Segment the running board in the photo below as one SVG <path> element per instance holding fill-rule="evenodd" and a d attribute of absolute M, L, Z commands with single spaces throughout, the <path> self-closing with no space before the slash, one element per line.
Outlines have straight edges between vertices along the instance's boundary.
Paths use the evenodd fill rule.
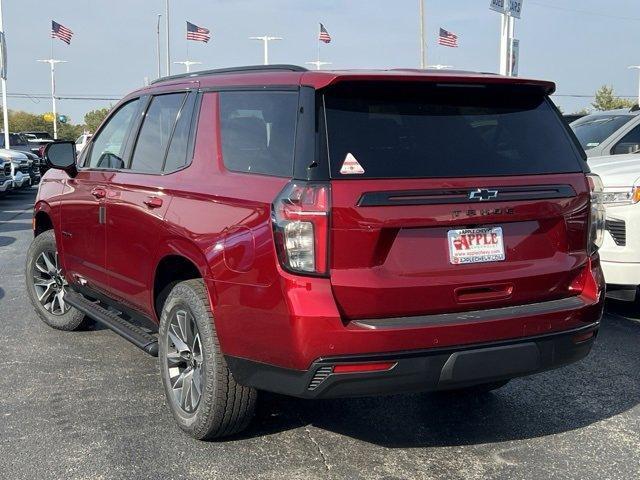
<path fill-rule="evenodd" d="M 137 326 L 125 320 L 115 313 L 104 308 L 98 304 L 90 301 L 81 295 L 73 291 L 68 290 L 65 294 L 64 300 L 69 304 L 85 314 L 89 317 L 105 326 L 147 353 L 155 357 L 158 357 L 158 342 L 155 337 Z"/>

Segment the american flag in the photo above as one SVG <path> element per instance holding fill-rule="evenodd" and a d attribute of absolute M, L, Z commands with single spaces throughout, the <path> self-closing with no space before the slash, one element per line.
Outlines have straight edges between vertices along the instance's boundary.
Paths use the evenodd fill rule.
<path fill-rule="evenodd" d="M 52 20 L 52 24 L 51 37 L 54 38 L 58 38 L 64 42 L 70 45 L 73 33 L 70 29 Z"/>
<path fill-rule="evenodd" d="M 198 26 L 194 24 L 187 21 L 187 32 L 186 36 L 187 40 L 199 41 L 207 43 L 210 39 L 210 30 L 206 28 Z"/>
<path fill-rule="evenodd" d="M 330 35 L 322 23 L 320 23 L 320 27 L 319 40 L 327 44 L 331 42 L 331 37 Z"/>
<path fill-rule="evenodd" d="M 443 29 L 444 28 L 440 28 L 439 34 L 438 43 L 439 44 L 444 46 L 458 48 L 458 36 L 453 33 Z"/>

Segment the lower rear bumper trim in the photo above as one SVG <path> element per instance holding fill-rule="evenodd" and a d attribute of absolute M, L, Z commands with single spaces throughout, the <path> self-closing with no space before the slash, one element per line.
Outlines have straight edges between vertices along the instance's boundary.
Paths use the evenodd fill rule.
<path fill-rule="evenodd" d="M 361 355 L 322 358 L 313 363 L 308 371 L 293 370 L 231 356 L 226 357 L 228 365 L 235 378 L 240 384 L 278 393 L 304 398 L 331 398 L 365 396 L 452 389 L 524 376 L 560 367 L 577 361 L 587 356 L 591 349 L 600 323 L 594 323 L 581 328 L 539 336 L 486 344 L 417 351 L 389 353 L 366 356 Z M 333 373 L 333 366 L 353 362 L 378 362 L 383 359 L 397 362 L 391 370 L 360 373 Z M 595 334 L 584 341 L 576 341 L 576 336 L 591 332 Z"/>

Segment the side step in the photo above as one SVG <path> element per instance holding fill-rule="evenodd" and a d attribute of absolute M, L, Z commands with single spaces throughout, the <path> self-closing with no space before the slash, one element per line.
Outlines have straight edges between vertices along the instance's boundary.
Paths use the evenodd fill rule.
<path fill-rule="evenodd" d="M 105 326 L 154 357 L 158 357 L 158 341 L 154 336 L 146 332 L 137 326 L 125 320 L 115 313 L 108 310 L 99 305 L 88 300 L 81 295 L 73 291 L 68 290 L 64 298 L 67 303 L 79 310 L 89 317 Z"/>

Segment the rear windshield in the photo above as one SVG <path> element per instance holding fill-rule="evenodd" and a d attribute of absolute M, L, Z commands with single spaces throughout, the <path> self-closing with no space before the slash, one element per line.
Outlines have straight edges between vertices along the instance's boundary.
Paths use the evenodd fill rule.
<path fill-rule="evenodd" d="M 635 117 L 631 115 L 601 115 L 596 114 L 583 117 L 571 123 L 571 127 L 583 148 L 587 150 L 598 146 L 610 136 Z"/>
<path fill-rule="evenodd" d="M 329 154 L 332 178 L 402 178 L 488 176 L 582 172 L 582 162 L 562 121 L 544 94 L 534 86 L 477 86 L 394 84 L 349 84 L 345 83 L 327 91 L 324 95 Z"/>

